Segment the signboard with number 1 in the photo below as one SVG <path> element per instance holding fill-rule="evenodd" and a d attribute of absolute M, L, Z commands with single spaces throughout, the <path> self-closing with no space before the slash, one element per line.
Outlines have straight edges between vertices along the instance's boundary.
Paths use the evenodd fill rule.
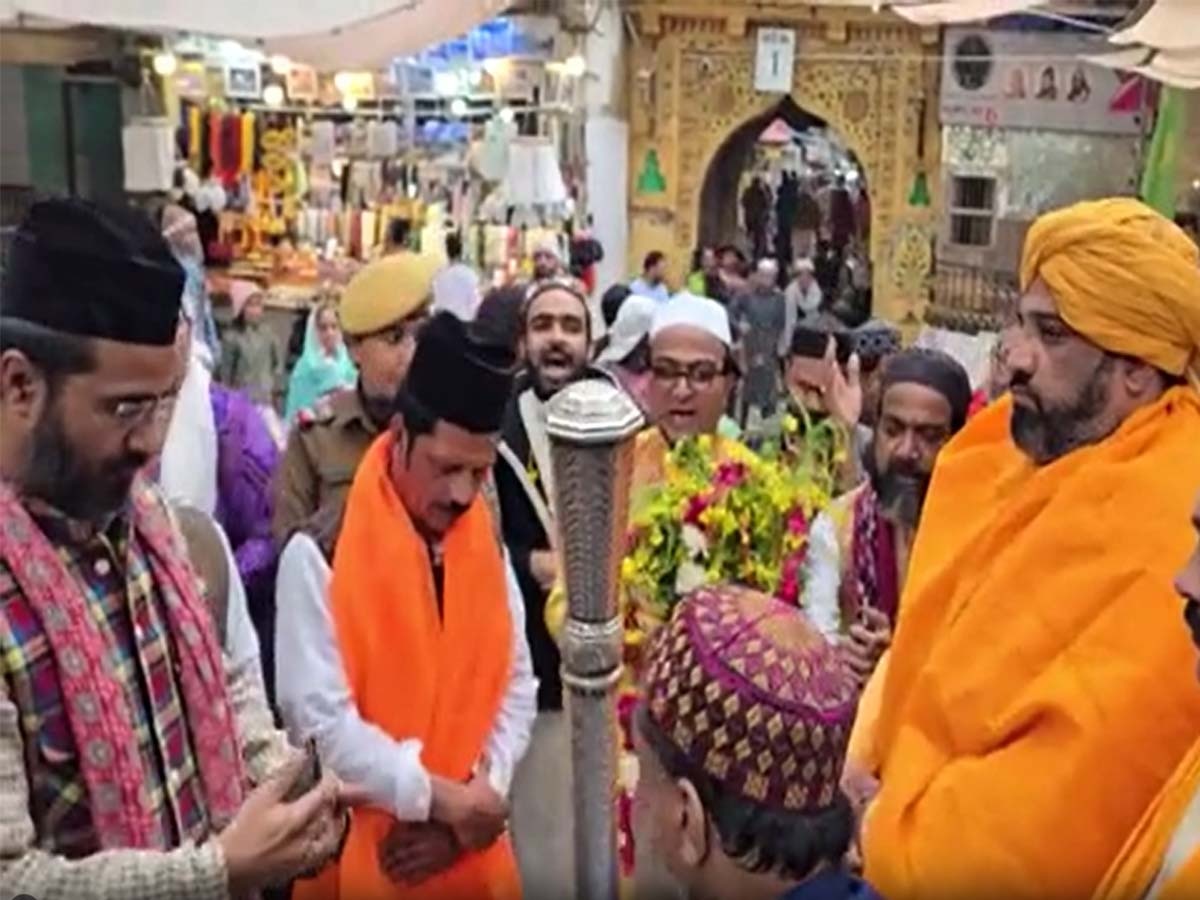
<path fill-rule="evenodd" d="M 775 93 L 788 93 L 792 90 L 796 44 L 796 34 L 794 30 L 779 28 L 760 28 L 757 33 L 757 44 L 755 66 L 755 90 L 760 92 Z"/>

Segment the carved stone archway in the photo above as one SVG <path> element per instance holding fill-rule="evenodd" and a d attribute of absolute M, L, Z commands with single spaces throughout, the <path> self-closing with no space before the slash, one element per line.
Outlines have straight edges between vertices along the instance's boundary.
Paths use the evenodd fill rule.
<path fill-rule="evenodd" d="M 918 29 L 893 16 L 856 9 L 783 4 L 767 8 L 748 2 L 674 4 L 664 0 L 638 0 L 631 4 L 641 35 L 630 59 L 630 264 L 652 249 L 669 250 L 676 277 L 682 276 L 698 237 L 702 187 L 710 164 L 727 137 L 747 120 L 766 113 L 779 103 L 779 95 L 757 93 L 753 86 L 755 29 L 758 24 L 795 28 L 798 49 L 791 96 L 798 106 L 828 123 L 857 158 L 869 185 L 872 214 L 870 256 L 873 264 L 874 314 L 902 323 L 916 324 L 927 301 L 932 252 L 933 206 L 909 206 L 909 194 L 918 170 L 937 173 L 939 144 L 936 117 L 936 33 Z M 667 186 L 660 193 L 647 192 L 638 177 L 653 154 Z M 929 177 L 930 188 L 937 189 L 937 178 Z"/>

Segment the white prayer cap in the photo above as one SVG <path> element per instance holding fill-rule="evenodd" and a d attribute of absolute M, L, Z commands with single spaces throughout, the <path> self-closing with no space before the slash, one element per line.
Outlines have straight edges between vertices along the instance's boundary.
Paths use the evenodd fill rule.
<path fill-rule="evenodd" d="M 766 258 L 758 260 L 757 269 L 760 273 L 778 273 L 778 264 L 774 259 Z"/>
<path fill-rule="evenodd" d="M 618 363 L 624 360 L 637 346 L 650 330 L 656 309 L 662 305 L 654 299 L 638 295 L 630 295 L 622 302 L 610 333 L 609 343 L 598 357 L 598 363 Z"/>
<path fill-rule="evenodd" d="M 793 270 L 796 273 L 804 272 L 813 273 L 815 272 L 815 266 L 812 260 L 808 258 L 803 258 L 798 260 L 794 263 Z"/>
<path fill-rule="evenodd" d="M 666 303 L 657 305 L 651 325 L 649 334 L 651 341 L 665 330 L 676 327 L 688 327 L 700 330 L 716 338 L 729 349 L 733 344 L 728 314 L 723 306 L 714 300 L 685 292 L 678 293 Z"/>
<path fill-rule="evenodd" d="M 534 247 L 532 255 L 544 254 L 552 256 L 557 259 L 561 259 L 561 251 L 559 246 L 556 241 L 548 238 L 538 241 Z"/>

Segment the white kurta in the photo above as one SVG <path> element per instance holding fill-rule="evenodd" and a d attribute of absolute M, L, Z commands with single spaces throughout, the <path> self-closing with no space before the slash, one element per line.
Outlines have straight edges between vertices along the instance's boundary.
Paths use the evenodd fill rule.
<path fill-rule="evenodd" d="M 361 786 L 373 803 L 403 821 L 427 821 L 432 797 L 432 778 L 422 762 L 423 742 L 418 738 L 396 739 L 360 715 L 345 678 L 328 600 L 331 570 L 314 540 L 300 532 L 289 541 L 281 556 L 277 584 L 276 669 L 277 703 L 293 740 L 315 739 L 322 758 L 342 780 Z M 514 771 L 528 747 L 536 708 L 537 683 L 525 634 L 525 604 L 506 554 L 506 597 L 512 620 L 512 666 L 509 685 L 485 747 L 491 785 L 502 796 L 508 795 Z M 397 685 L 397 702 L 403 702 L 403 686 Z"/>

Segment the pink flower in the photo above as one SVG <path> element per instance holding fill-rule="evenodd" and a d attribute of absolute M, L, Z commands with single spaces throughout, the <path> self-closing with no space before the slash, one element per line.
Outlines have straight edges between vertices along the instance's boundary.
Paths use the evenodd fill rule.
<path fill-rule="evenodd" d="M 802 509 L 797 508 L 790 513 L 787 520 L 787 529 L 790 534 L 803 536 L 808 534 L 809 528 L 809 522 L 807 517 Z"/>
<path fill-rule="evenodd" d="M 706 493 L 691 497 L 687 502 L 683 517 L 685 523 L 700 526 L 700 515 L 711 505 L 713 498 L 711 493 Z"/>
<path fill-rule="evenodd" d="M 715 483 L 720 487 L 732 488 L 742 483 L 746 474 L 746 467 L 744 463 L 736 461 L 726 461 L 719 464 L 715 474 Z"/>

